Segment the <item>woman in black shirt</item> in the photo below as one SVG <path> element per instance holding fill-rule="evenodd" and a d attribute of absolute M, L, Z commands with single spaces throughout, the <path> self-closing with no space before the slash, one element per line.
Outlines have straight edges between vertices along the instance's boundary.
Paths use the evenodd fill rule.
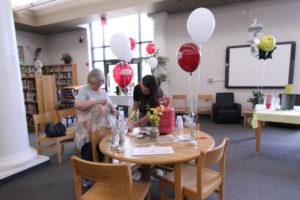
<path fill-rule="evenodd" d="M 160 87 L 159 87 L 156 79 L 155 76 L 151 75 L 146 75 L 139 84 L 135 86 L 134 91 L 133 97 L 134 101 L 131 113 L 134 111 L 139 111 L 139 116 L 137 121 L 133 122 L 129 125 L 129 128 L 132 129 L 137 126 L 150 126 L 148 119 L 146 115 L 148 107 L 149 108 L 153 108 L 157 106 L 158 105 L 157 100 L 158 98 L 162 98 L 163 96 L 163 92 Z"/>

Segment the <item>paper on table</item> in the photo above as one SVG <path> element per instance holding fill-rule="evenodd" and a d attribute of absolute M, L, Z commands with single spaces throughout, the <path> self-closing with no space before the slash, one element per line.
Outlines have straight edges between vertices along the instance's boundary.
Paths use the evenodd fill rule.
<path fill-rule="evenodd" d="M 186 141 L 190 140 L 190 135 L 188 134 L 185 134 L 181 135 L 176 135 L 177 138 L 182 141 Z"/>
<path fill-rule="evenodd" d="M 137 147 L 133 149 L 133 153 L 131 154 L 136 155 L 145 155 L 162 154 L 174 154 L 173 148 L 170 146 L 164 146 L 160 147 L 156 146 L 152 146 L 148 147 Z"/>

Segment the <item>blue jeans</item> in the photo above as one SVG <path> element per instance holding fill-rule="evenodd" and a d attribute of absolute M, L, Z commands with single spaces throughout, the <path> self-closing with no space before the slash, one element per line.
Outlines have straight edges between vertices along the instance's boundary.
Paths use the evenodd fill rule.
<path fill-rule="evenodd" d="M 148 122 L 146 122 L 143 124 L 139 125 L 140 127 L 151 126 L 151 124 L 148 120 Z M 138 119 L 139 120 L 146 116 L 146 114 L 144 113 L 140 113 Z"/>
<path fill-rule="evenodd" d="M 92 148 L 91 142 L 87 143 L 81 148 L 81 158 L 85 160 L 92 161 L 93 161 Z M 98 146 L 97 145 L 97 150 L 98 160 L 99 162 L 103 162 L 104 160 L 104 154 L 100 151 Z"/>

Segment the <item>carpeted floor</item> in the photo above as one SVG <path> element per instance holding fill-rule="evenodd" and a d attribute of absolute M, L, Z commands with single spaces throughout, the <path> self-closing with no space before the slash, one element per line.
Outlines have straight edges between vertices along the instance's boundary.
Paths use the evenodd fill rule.
<path fill-rule="evenodd" d="M 225 199 L 230 200 L 300 200 L 300 129 L 291 129 L 268 126 L 263 128 L 261 140 L 261 153 L 255 153 L 255 145 L 254 132 L 250 126 L 211 123 L 208 118 L 203 117 L 200 121 L 200 129 L 208 133 L 214 137 L 217 145 L 222 141 L 223 137 L 228 137 L 230 140 L 227 155 L 225 194 Z M 58 166 L 56 155 L 52 152 L 46 152 L 42 153 L 51 157 L 51 164 L 33 170 L 0 185 L 0 200 L 20 200 L 18 199 L 42 200 L 68 200 L 75 199 L 74 184 L 72 170 L 69 159 L 74 153 L 74 143 L 66 145 L 62 158 L 62 164 Z M 152 199 L 158 199 L 158 183 L 154 180 L 152 183 Z M 31 145 L 35 147 L 35 136 L 32 132 L 29 136 Z M 214 193 L 207 200 L 217 200 L 218 196 Z"/>

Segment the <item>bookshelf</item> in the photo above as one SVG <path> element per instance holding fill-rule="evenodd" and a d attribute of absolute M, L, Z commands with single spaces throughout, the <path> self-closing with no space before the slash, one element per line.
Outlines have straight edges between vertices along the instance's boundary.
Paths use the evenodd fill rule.
<path fill-rule="evenodd" d="M 48 65 L 43 67 L 43 74 L 48 75 L 54 75 L 55 77 L 56 86 L 57 90 L 61 90 L 64 87 L 75 85 L 78 85 L 77 74 L 77 69 L 76 64 L 62 64 L 58 65 Z"/>
<path fill-rule="evenodd" d="M 26 116 L 28 127 L 32 128 L 34 127 L 33 116 L 35 114 L 36 114 L 57 110 L 57 98 L 55 82 L 55 77 L 52 75 L 44 75 L 42 76 L 22 76 L 22 80 L 24 100 L 26 111 Z"/>

